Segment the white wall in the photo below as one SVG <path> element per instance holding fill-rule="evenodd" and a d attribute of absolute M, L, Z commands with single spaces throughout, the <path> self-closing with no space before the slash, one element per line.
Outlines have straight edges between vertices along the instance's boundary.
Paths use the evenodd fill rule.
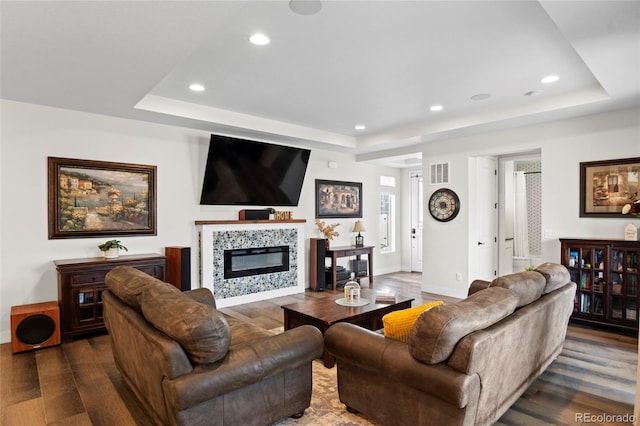
<path fill-rule="evenodd" d="M 199 206 L 199 198 L 210 133 L 203 131 L 122 119 L 2 100 L 1 106 L 0 170 L 0 343 L 10 341 L 10 306 L 57 300 L 57 277 L 53 261 L 57 259 L 95 257 L 101 255 L 96 246 L 108 238 L 90 238 L 49 240 L 47 222 L 47 156 L 157 165 L 157 236 L 121 237 L 123 244 L 129 248 L 129 253 L 163 253 L 165 246 L 189 246 L 192 250 L 192 282 L 197 280 L 197 237 L 194 220 L 236 219 L 239 207 Z M 402 175 L 399 170 L 357 163 L 352 155 L 313 149 L 298 208 L 291 208 L 294 218 L 307 220 L 305 229 L 306 239 L 321 236 L 314 224 L 315 210 L 315 178 L 363 182 L 363 220 L 368 230 L 364 235 L 366 245 L 378 242 L 379 174 L 395 176 L 401 182 Z M 375 275 L 400 270 L 401 260 L 400 253 L 382 255 L 375 251 Z M 340 236 L 331 243 L 337 245 L 352 244 L 355 234 L 350 232 L 356 219 L 328 219 L 329 223 L 339 222 Z M 328 160 L 338 161 L 338 169 L 328 169 Z M 403 201 L 398 193 L 398 206 Z"/>
<path fill-rule="evenodd" d="M 423 167 L 425 178 L 425 201 L 436 188 L 428 185 L 428 163 L 450 162 L 451 188 L 457 192 L 461 200 L 461 211 L 456 219 L 447 223 L 439 223 L 429 217 L 425 217 L 423 290 L 458 297 L 466 296 L 468 285 L 475 277 L 469 276 L 469 236 L 473 234 L 472 213 L 469 209 L 469 158 L 479 156 L 497 156 L 541 149 L 542 175 L 542 227 L 543 231 L 542 252 L 543 261 L 560 262 L 560 237 L 590 238 L 623 238 L 623 227 L 631 221 L 640 226 L 640 221 L 629 218 L 617 219 L 579 218 L 579 162 L 636 157 L 640 157 L 640 109 L 630 109 L 616 112 L 553 122 L 435 143 L 428 143 L 423 146 Z M 456 272 L 462 273 L 462 280 L 458 281 L 455 277 Z"/>

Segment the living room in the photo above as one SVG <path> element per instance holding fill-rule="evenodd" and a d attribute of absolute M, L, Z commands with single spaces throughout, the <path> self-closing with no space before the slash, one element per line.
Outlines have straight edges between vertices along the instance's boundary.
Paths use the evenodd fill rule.
<path fill-rule="evenodd" d="M 430 163 L 448 163 L 451 171 L 448 187 L 457 193 L 461 201 L 460 214 L 452 221 L 442 224 L 425 215 L 424 228 L 422 291 L 462 298 L 475 275 L 476 217 L 474 210 L 476 161 L 480 158 L 496 158 L 523 153 L 539 153 L 542 170 L 542 261 L 560 262 L 560 238 L 623 238 L 625 225 L 639 221 L 630 217 L 616 218 L 580 217 L 580 162 L 640 157 L 640 107 L 638 103 L 638 58 L 636 49 L 634 57 L 624 53 L 618 68 L 630 70 L 635 79 L 622 80 L 635 91 L 620 107 L 593 113 L 588 104 L 575 107 L 581 114 L 567 116 L 562 106 L 548 108 L 543 121 L 519 125 L 517 117 L 501 128 L 486 127 L 472 135 L 443 131 L 444 136 L 428 138 L 413 146 L 387 149 L 374 153 L 341 146 L 331 150 L 330 144 L 285 135 L 281 138 L 262 131 L 257 139 L 278 143 L 309 147 L 312 151 L 298 206 L 289 208 L 294 218 L 307 220 L 304 226 L 305 239 L 322 236 L 315 225 L 315 179 L 327 179 L 363 183 L 363 221 L 367 227 L 365 244 L 375 244 L 379 239 L 379 196 L 382 191 L 395 192 L 397 207 L 396 250 L 389 253 L 375 252 L 375 275 L 410 270 L 409 173 L 417 170 L 428 176 Z M 10 311 L 12 306 L 58 300 L 55 260 L 96 257 L 101 254 L 97 246 L 107 238 L 48 239 L 48 196 L 47 157 L 56 157 L 157 166 L 157 235 L 120 237 L 130 253 L 162 253 L 166 246 L 191 247 L 191 277 L 198 277 L 198 237 L 195 220 L 237 220 L 239 206 L 200 206 L 199 200 L 210 135 L 232 128 L 194 121 L 188 126 L 168 115 L 137 110 L 137 119 L 100 111 L 82 110 L 82 96 L 63 106 L 41 102 L 33 94 L 13 95 L 9 87 L 3 87 L 0 165 L 1 180 L 0 305 L 0 343 L 10 342 Z M 385 156 L 394 157 L 417 152 L 424 162 L 420 168 L 401 168 L 381 165 L 373 161 Z M 351 231 L 356 219 L 327 219 L 329 223 L 338 222 L 340 236 L 331 242 L 336 245 L 352 245 L 356 234 Z M 74 78 L 69 74 L 31 82 L 36 86 L 71 86 Z M 609 76 L 601 82 L 614 98 L 618 83 Z M 390 176 L 396 179 L 396 188 L 380 185 L 380 176 Z M 103 82 L 106 86 L 126 86 L 126 79 Z M 440 186 L 425 185 L 424 200 Z M 132 108 L 142 94 L 130 93 L 128 100 Z M 73 67 L 78 73 L 82 66 L 77 62 Z M 3 31 L 3 52 L 7 42 Z M 8 16 L 3 14 L 3 27 Z"/>

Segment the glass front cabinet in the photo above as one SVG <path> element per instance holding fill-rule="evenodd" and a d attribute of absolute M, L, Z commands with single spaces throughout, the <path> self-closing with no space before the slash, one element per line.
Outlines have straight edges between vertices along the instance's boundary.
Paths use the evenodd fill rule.
<path fill-rule="evenodd" d="M 577 289 L 572 317 L 574 321 L 600 324 L 627 330 L 638 330 L 638 285 L 640 274 L 638 268 L 638 260 L 640 253 L 640 241 L 609 240 L 561 239 L 561 262 L 569 271 L 572 281 L 577 284 Z"/>

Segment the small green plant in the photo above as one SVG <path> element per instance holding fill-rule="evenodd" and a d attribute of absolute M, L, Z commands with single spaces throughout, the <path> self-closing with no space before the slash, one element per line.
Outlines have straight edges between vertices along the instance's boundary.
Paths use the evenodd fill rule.
<path fill-rule="evenodd" d="M 119 240 L 110 240 L 98 246 L 99 249 L 104 252 L 114 248 L 121 249 L 128 251 L 127 247 L 123 246 Z"/>
<path fill-rule="evenodd" d="M 528 265 L 525 269 L 525 271 L 533 271 L 535 270 L 535 266 L 531 265 Z"/>

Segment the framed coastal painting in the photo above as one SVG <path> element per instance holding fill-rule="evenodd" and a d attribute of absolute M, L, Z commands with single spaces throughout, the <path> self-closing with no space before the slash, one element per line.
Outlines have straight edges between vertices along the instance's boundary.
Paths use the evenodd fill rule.
<path fill-rule="evenodd" d="M 316 179 L 315 183 L 316 199 L 316 218 L 362 218 L 362 183 Z"/>
<path fill-rule="evenodd" d="M 624 218 L 622 208 L 640 195 L 640 157 L 623 159 L 586 162 L 580 163 L 580 217 Z"/>
<path fill-rule="evenodd" d="M 156 235 L 156 166 L 52 157 L 48 157 L 48 221 L 49 239 L 139 235 Z"/>

